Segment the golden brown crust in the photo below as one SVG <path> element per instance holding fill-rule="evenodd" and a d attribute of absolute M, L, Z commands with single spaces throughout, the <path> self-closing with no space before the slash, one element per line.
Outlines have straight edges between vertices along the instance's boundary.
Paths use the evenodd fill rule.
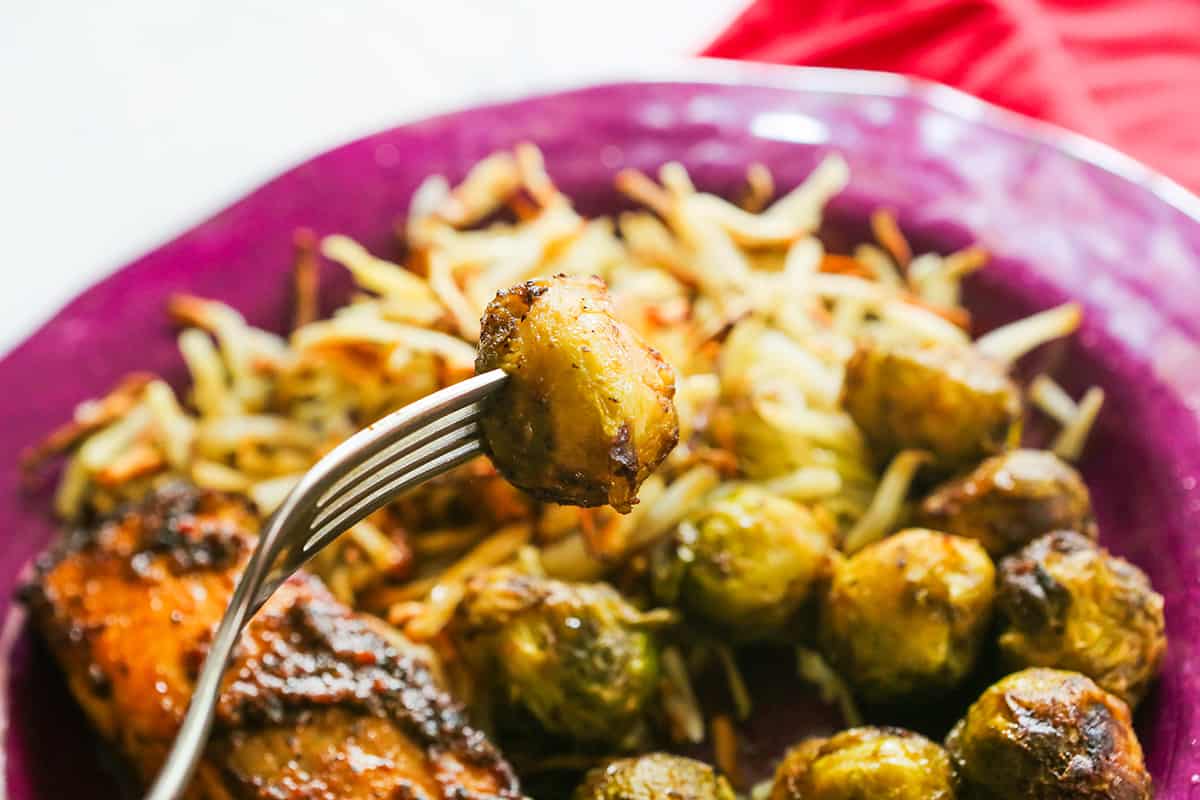
<path fill-rule="evenodd" d="M 679 433 L 674 401 L 674 372 L 661 356 L 616 317 L 602 280 L 561 275 L 529 282 L 498 293 L 485 312 L 476 365 L 477 372 L 501 368 L 511 376 L 505 385 L 486 401 L 490 410 L 480 421 L 491 458 L 508 480 L 542 500 L 585 506 L 609 504 L 624 513 L 635 501 L 639 486 L 675 446 Z"/>
<path fill-rule="evenodd" d="M 828 738 L 808 739 L 790 749 L 777 768 L 769 800 L 858 800 L 865 797 L 874 800 L 953 800 L 955 793 L 952 770 L 946 753 L 941 746 L 915 733 L 897 728 L 859 727 L 842 731 Z"/>
<path fill-rule="evenodd" d="M 866 436 L 878 458 L 884 462 L 903 449 L 920 449 L 934 454 L 936 465 L 946 472 L 964 468 L 1013 444 L 1021 413 L 1020 393 L 1001 367 L 967 348 L 891 346 L 862 342 L 846 365 L 841 403 Z"/>
<path fill-rule="evenodd" d="M 636 757 L 616 760 L 591 770 L 572 796 L 574 800 L 735 800 L 736 796 L 728 781 L 707 764 L 683 757 L 664 753 L 648 753 Z"/>
<path fill-rule="evenodd" d="M 1126 704 L 1081 674 L 1047 669 L 1030 669 L 1008 676 L 985 691 L 948 736 L 946 744 L 960 782 L 961 795 L 968 800 L 1149 800 L 1154 794 Z"/>
<path fill-rule="evenodd" d="M 1083 536 L 1069 531 L 1059 531 L 1042 537 L 1000 563 L 998 607 L 1004 626 L 998 641 L 1002 654 L 1013 667 L 1040 666 L 1078 671 L 1093 679 L 1103 688 L 1135 707 L 1157 674 L 1166 650 L 1166 641 L 1163 597 L 1153 590 L 1146 575 L 1133 565 L 1116 557 Z"/>
<path fill-rule="evenodd" d="M 333 796 L 441 798 L 519 797 L 513 772 L 481 734 L 466 725 L 461 708 L 440 690 L 425 664 L 394 647 L 368 620 L 339 604 L 317 579 L 300 573 L 285 583 L 250 625 L 227 672 L 205 768 L 232 796 L 292 800 Z M 173 486 L 152 495 L 147 501 L 91 528 L 74 531 L 42 559 L 26 596 L 40 627 L 63 666 L 72 689 L 103 734 L 112 739 L 147 780 L 157 771 L 180 723 L 211 637 L 254 540 L 255 521 L 243 504 L 213 493 Z M 305 764 L 306 782 L 288 774 L 289 764 Z M 349 757 L 371 768 L 347 771 L 343 765 Z"/>
<path fill-rule="evenodd" d="M 803 618 L 829 578 L 834 560 L 832 535 L 806 507 L 753 486 L 746 486 L 706 501 L 671 538 L 664 539 L 653 558 L 653 588 L 660 601 L 681 608 L 693 622 L 712 628 L 720 637 L 739 642 L 761 641 L 783 636 L 798 618 Z"/>
<path fill-rule="evenodd" d="M 607 583 L 571 583 L 523 574 L 513 569 L 502 567 L 474 576 L 449 630 L 459 650 L 498 703 L 493 713 L 499 724 L 532 717 L 550 735 L 626 750 L 642 743 L 647 712 L 659 686 L 658 644 L 652 632 L 643 628 L 639 611 Z M 520 726 L 527 735 L 533 726 L 523 721 Z"/>
<path fill-rule="evenodd" d="M 1087 488 L 1078 471 L 1049 451 L 1018 449 L 987 459 L 969 473 L 936 488 L 920 505 L 920 522 L 928 527 L 979 540 L 993 557 L 1006 555 L 1045 533 L 1056 530 L 1074 530 L 1095 539 L 1097 532 Z"/>
<path fill-rule="evenodd" d="M 922 529 L 908 529 L 866 547 L 838 565 L 822 607 L 821 638 L 827 657 L 868 703 L 891 704 L 943 695 L 959 684 L 973 669 L 989 627 L 994 603 L 994 566 L 980 544 L 972 540 Z"/>

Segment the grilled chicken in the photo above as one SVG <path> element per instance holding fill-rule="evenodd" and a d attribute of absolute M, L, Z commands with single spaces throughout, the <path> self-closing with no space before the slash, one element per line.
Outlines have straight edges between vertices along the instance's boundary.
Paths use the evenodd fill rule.
<path fill-rule="evenodd" d="M 188 795 L 188 800 L 340 800 L 477 800 L 521 797 L 513 772 L 486 738 L 467 724 L 463 712 L 440 687 L 420 654 L 374 619 L 352 611 L 334 599 L 317 578 L 299 573 L 283 586 L 251 623 L 225 676 L 213 737 Z M 72 691 L 101 733 L 117 745 L 147 782 L 161 766 L 181 721 L 212 635 L 255 540 L 256 520 L 238 500 L 184 487 L 170 487 L 95 527 L 69 532 L 58 546 L 41 558 L 26 597 L 39 626 L 64 669 Z"/>

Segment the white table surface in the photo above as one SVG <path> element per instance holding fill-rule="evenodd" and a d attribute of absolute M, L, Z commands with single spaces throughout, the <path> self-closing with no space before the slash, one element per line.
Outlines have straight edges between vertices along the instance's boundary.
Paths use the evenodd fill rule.
<path fill-rule="evenodd" d="M 94 3 L 65 0 L 1 0 L 0 5 L 0 231 L 4 248 L 0 268 L 0 353 L 7 352 L 77 292 L 125 262 L 207 216 L 272 175 L 339 142 L 410 119 L 492 97 L 515 95 L 523 88 L 636 69 L 639 64 L 694 52 L 735 16 L 746 0 L 352 0 L 340 4 L 282 0 L 210 0 L 200 3 L 115 0 Z"/>

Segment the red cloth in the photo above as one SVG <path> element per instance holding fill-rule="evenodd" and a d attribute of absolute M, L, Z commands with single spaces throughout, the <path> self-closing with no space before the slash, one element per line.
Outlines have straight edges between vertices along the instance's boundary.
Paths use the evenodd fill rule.
<path fill-rule="evenodd" d="M 756 0 L 703 54 L 712 56 L 784 63 L 889 70 L 937 80 L 1009 108 L 1065 126 L 1116 146 L 1196 190 L 1200 190 L 1200 0 L 818 0 Z"/>

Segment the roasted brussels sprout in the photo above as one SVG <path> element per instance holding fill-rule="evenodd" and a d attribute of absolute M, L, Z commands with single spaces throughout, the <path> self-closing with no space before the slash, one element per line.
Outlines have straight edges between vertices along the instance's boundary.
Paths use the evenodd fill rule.
<path fill-rule="evenodd" d="M 955 687 L 972 669 L 987 632 L 993 607 L 995 570 L 983 547 L 973 540 L 921 529 L 910 529 L 868 546 L 838 565 L 821 611 L 821 640 L 827 656 L 866 702 L 887 705 L 906 700 L 940 696 Z"/>
<path fill-rule="evenodd" d="M 941 746 L 915 733 L 895 728 L 858 727 L 842 731 L 829 738 L 808 740 L 791 749 L 777 768 L 769 800 L 952 800 L 955 796 L 953 776 L 948 756 Z"/>
<path fill-rule="evenodd" d="M 754 486 L 743 486 L 715 496 L 702 509 L 679 526 L 674 536 L 663 542 L 655 554 L 653 576 L 655 594 L 660 601 L 677 606 L 694 619 L 742 642 L 778 636 L 812 595 L 815 584 L 829 574 L 833 553 L 832 532 L 822 527 L 807 508 Z"/>
<path fill-rule="evenodd" d="M 843 406 L 863 432 L 881 464 L 903 449 L 921 449 L 933 453 L 938 468 L 948 471 L 964 468 L 1015 443 L 1021 414 L 1020 394 L 1001 366 L 967 348 L 923 347 L 912 345 L 887 345 L 865 342 L 860 344 L 846 366 L 842 395 Z"/>
<path fill-rule="evenodd" d="M 960 793 L 967 800 L 1147 800 L 1152 797 L 1151 782 L 1126 704 L 1079 673 L 1033 668 L 1009 675 L 985 691 L 947 737 L 946 746 L 958 777 Z"/>
<path fill-rule="evenodd" d="M 658 649 L 654 636 L 642 626 L 641 614 L 608 584 L 578 584 L 534 577 L 504 567 L 477 576 L 471 582 L 449 630 L 472 670 L 496 695 L 498 710 L 516 709 L 529 713 L 550 734 L 569 737 L 577 741 L 624 747 L 623 737 L 636 732 L 658 683 Z"/>
<path fill-rule="evenodd" d="M 615 761 L 592 770 L 574 793 L 573 800 L 735 800 L 735 794 L 726 779 L 718 774 L 709 765 L 687 758 L 661 753 L 650 754 Z"/>
<path fill-rule="evenodd" d="M 516 485 L 543 500 L 588 507 L 606 504 L 626 513 L 634 502 L 640 485 L 675 446 L 678 435 L 673 369 L 627 326 L 616 319 L 601 279 L 561 276 L 528 282 L 498 294 L 485 310 L 476 364 L 477 373 L 500 368 L 511 376 L 504 386 L 486 400 L 480 423 L 487 449 L 498 469 Z"/>
<path fill-rule="evenodd" d="M 1075 530 L 1095 538 L 1096 530 L 1088 489 L 1075 469 L 1049 451 L 1018 449 L 987 459 L 967 475 L 950 481 L 935 489 L 920 505 L 920 522 L 932 528 L 979 540 L 994 558 L 1008 554 L 1043 534 L 1055 530 Z"/>
<path fill-rule="evenodd" d="M 1153 591 L 1145 574 L 1132 564 L 1114 556 L 1080 534 L 1065 531 L 1047 534 L 1001 562 L 997 603 L 1004 627 L 998 643 L 1004 656 L 1013 667 L 1042 666 L 1081 672 L 1134 707 L 1158 672 L 1166 647 L 1162 596 Z"/>

